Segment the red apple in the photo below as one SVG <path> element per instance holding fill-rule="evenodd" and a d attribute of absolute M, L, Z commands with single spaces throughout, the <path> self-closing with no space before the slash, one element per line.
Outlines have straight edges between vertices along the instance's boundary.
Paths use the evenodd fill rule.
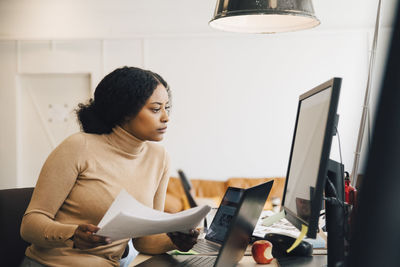
<path fill-rule="evenodd" d="M 274 259 L 272 255 L 272 243 L 266 240 L 258 240 L 253 243 L 252 248 L 252 255 L 255 261 L 259 264 L 268 264 Z"/>

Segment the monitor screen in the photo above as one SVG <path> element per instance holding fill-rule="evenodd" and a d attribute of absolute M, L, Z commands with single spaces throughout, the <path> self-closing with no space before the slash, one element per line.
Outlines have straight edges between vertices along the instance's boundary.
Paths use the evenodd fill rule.
<path fill-rule="evenodd" d="M 309 227 L 308 236 L 314 238 L 318 229 L 318 220 L 322 202 L 326 175 L 332 138 L 335 128 L 335 121 L 341 78 L 335 78 L 318 86 L 300 96 L 289 163 L 283 201 L 283 207 L 285 211 L 287 219 L 298 228 L 303 224 Z"/>
<path fill-rule="evenodd" d="M 244 189 L 232 187 L 228 187 L 223 198 L 219 207 L 209 228 L 205 237 L 206 239 L 222 244 L 232 219 L 236 211 L 244 191 Z"/>

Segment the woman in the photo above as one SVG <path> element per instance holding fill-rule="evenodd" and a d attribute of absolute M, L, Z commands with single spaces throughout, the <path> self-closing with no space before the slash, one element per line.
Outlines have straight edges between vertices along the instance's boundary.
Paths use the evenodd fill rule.
<path fill-rule="evenodd" d="M 109 238 L 93 234 L 100 229 L 96 226 L 122 188 L 142 203 L 157 210 L 163 210 L 169 175 L 169 159 L 164 149 L 151 141 L 161 141 L 166 130 L 169 117 L 169 87 L 162 77 L 150 71 L 131 67 L 123 67 L 110 73 L 100 82 L 95 91 L 94 98 L 86 105 L 80 104 L 77 113 L 83 132 L 77 133 L 64 140 L 49 156 L 42 169 L 30 203 L 22 220 L 21 233 L 23 239 L 32 244 L 26 251 L 26 256 L 23 266 L 86 266 L 117 266 L 126 249 L 128 240 L 121 240 L 110 242 Z M 175 249 L 187 251 L 196 243 L 198 231 L 192 230 L 189 234 L 175 233 L 161 234 L 136 238 L 132 241 L 136 249 L 142 253 L 156 254 Z"/>

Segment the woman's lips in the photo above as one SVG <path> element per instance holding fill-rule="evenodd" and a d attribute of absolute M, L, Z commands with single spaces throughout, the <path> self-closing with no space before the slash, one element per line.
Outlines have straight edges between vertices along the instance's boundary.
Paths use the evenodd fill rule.
<path fill-rule="evenodd" d="M 165 128 L 160 128 L 156 130 L 161 133 L 165 133 L 167 129 L 167 127 L 163 127 Z"/>

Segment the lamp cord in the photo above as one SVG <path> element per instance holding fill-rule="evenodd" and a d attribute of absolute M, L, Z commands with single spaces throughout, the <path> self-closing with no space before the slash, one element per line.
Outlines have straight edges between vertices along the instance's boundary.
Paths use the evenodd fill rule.
<path fill-rule="evenodd" d="M 345 239 L 348 239 L 348 233 L 349 229 L 346 226 L 346 221 L 349 213 L 348 210 L 349 205 L 344 201 L 338 198 L 338 194 L 336 189 L 333 183 L 329 178 L 327 175 L 326 180 L 327 184 L 329 188 L 333 195 L 333 197 L 324 197 L 324 200 L 329 203 L 333 205 L 339 205 L 342 207 L 345 221 L 343 224 L 343 233 L 345 237 Z M 340 158 L 340 162 L 342 166 L 342 160 L 342 153 L 341 148 L 340 135 L 338 130 L 335 126 L 338 139 L 338 143 Z M 344 173 L 342 172 L 340 173 L 342 181 L 344 182 Z"/>
<path fill-rule="evenodd" d="M 372 82 L 373 70 L 376 52 L 377 40 L 378 40 L 379 24 L 381 4 L 381 0 L 379 0 L 377 11 L 375 27 L 373 43 L 372 47 L 368 73 L 367 85 L 364 98 L 364 102 L 362 115 L 360 123 L 355 154 L 353 165 L 353 167 L 350 178 L 351 182 L 354 187 L 357 183 L 358 168 L 363 138 L 365 125 L 369 111 L 369 104 L 370 90 Z"/>
<path fill-rule="evenodd" d="M 339 152 L 340 158 L 340 163 L 343 164 L 342 158 L 342 154 L 341 145 L 339 132 L 337 127 L 335 125 L 336 132 L 338 139 Z"/>
<path fill-rule="evenodd" d="M 337 203 L 340 204 L 345 210 L 345 202 L 339 199 L 338 200 L 338 195 L 335 187 L 331 180 L 330 181 L 329 176 L 327 176 L 326 179 L 327 183 L 329 186 L 334 196 L 332 197 L 324 197 L 324 201 L 325 200 L 333 204 Z M 340 164 L 343 165 L 342 157 L 341 144 L 339 131 L 336 125 L 335 127 L 336 132 L 338 139 L 338 144 L 340 159 Z M 344 173 L 340 173 L 342 181 L 344 181 Z"/>

